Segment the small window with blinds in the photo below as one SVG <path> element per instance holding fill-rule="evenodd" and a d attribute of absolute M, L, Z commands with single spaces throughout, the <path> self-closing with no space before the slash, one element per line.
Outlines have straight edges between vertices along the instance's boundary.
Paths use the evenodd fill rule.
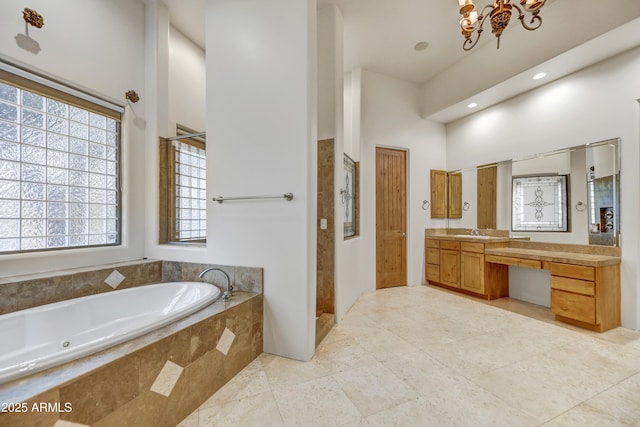
<path fill-rule="evenodd" d="M 187 137 L 179 139 L 161 139 L 160 154 L 160 243 L 191 243 L 202 244 L 206 243 L 206 156 L 205 141 L 203 137 Z M 178 127 L 178 135 L 195 133 Z"/>
<path fill-rule="evenodd" d="M 121 111 L 103 106 L 107 102 L 94 103 L 92 96 L 47 80 L 37 75 L 30 76 L 24 69 L 17 75 L 6 70 L 11 67 L 0 62 L 0 254 L 44 250 L 120 244 L 120 179 L 119 156 Z"/>

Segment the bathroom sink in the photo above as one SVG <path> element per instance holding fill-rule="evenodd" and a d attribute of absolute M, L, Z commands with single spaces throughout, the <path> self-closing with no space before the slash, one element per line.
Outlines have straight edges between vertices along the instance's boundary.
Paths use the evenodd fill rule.
<path fill-rule="evenodd" d="M 465 238 L 484 239 L 489 239 L 493 236 L 475 235 L 462 234 L 460 235 L 451 235 L 451 237 L 461 238 Z"/>

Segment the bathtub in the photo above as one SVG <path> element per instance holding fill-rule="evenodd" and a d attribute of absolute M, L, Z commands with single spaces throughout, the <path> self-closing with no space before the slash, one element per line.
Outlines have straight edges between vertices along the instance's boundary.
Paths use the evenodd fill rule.
<path fill-rule="evenodd" d="M 200 282 L 171 282 L 137 287 L 78 298 L 32 308 L 0 316 L 0 384 L 91 354 L 159 328 L 197 311 L 219 299 L 220 291 L 216 286 Z"/>

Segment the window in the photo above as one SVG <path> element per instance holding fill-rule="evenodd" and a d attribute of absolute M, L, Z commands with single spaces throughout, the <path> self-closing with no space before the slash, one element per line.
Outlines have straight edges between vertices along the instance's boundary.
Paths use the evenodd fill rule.
<path fill-rule="evenodd" d="M 344 209 L 344 238 L 346 239 L 358 236 L 359 232 L 359 162 L 354 162 L 348 155 L 344 154 L 345 187 L 341 191 L 342 201 Z"/>
<path fill-rule="evenodd" d="M 109 104 L 91 96 L 12 67 L 0 62 L 0 253 L 120 244 L 120 214 L 119 167 L 120 111 L 116 105 L 113 109 L 104 106 Z M 10 73 L 7 69 L 18 70 L 19 74 Z"/>
<path fill-rule="evenodd" d="M 555 176 L 513 177 L 512 231 L 544 231 L 549 232 L 568 231 L 567 186 L 567 176 L 563 175 Z"/>
<path fill-rule="evenodd" d="M 206 156 L 205 141 L 203 137 L 161 139 L 160 156 L 161 165 L 160 184 L 160 243 L 180 242 L 185 243 L 206 243 Z M 194 133 L 179 126 L 178 135 Z"/>

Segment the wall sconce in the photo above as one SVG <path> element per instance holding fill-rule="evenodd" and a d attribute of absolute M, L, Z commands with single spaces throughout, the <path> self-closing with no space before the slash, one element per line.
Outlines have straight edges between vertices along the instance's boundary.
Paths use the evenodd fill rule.
<path fill-rule="evenodd" d="M 133 103 L 137 103 L 140 99 L 140 98 L 136 91 L 134 90 L 130 90 L 125 93 L 125 98 Z"/>
<path fill-rule="evenodd" d="M 25 22 L 37 28 L 42 28 L 44 25 L 44 21 L 43 16 L 39 14 L 34 10 L 29 8 L 25 8 L 22 13 L 23 13 L 23 18 Z"/>

